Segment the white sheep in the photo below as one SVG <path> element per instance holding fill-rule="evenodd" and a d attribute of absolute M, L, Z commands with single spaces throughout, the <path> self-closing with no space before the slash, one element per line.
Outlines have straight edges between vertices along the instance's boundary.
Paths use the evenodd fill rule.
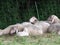
<path fill-rule="evenodd" d="M 29 33 L 26 31 L 28 31 L 25 27 L 24 30 L 21 32 L 17 30 L 19 29 L 15 28 L 13 29 L 16 30 L 16 35 L 19 36 L 29 36 Z"/>
<path fill-rule="evenodd" d="M 50 23 L 59 23 L 60 21 L 60 20 L 56 15 L 52 15 L 48 17 L 48 21 L 50 21 Z"/>
<path fill-rule="evenodd" d="M 37 27 L 33 25 L 26 25 L 24 29 L 24 31 L 20 32 L 17 31 L 17 28 L 15 28 L 16 30 L 16 35 L 19 36 L 28 36 L 33 35 L 34 36 L 43 34 L 42 30 L 41 30 Z"/>
<path fill-rule="evenodd" d="M 32 17 L 32 19 L 31 17 L 29 21 L 32 23 L 34 23 L 35 26 L 39 28 L 41 29 L 39 30 L 43 30 L 41 31 L 46 32 L 48 28 L 50 25 L 48 22 L 49 21 L 39 21 L 36 17 Z"/>
<path fill-rule="evenodd" d="M 18 31 L 23 31 L 24 27 L 23 25 L 19 24 L 15 24 L 13 25 L 9 25 L 7 28 L 0 30 L 0 35 L 8 34 L 12 34 L 11 35 L 15 33 L 17 31 L 13 29 L 15 28 L 13 27 L 17 27 Z"/>
<path fill-rule="evenodd" d="M 12 29 L 13 25 L 8 26 L 7 28 L 0 30 L 0 35 L 9 34 L 11 29 Z"/>
<path fill-rule="evenodd" d="M 60 23 L 53 23 L 55 24 L 51 24 L 48 29 L 47 32 L 52 33 L 56 33 L 60 35 Z"/>
<path fill-rule="evenodd" d="M 19 29 L 15 28 L 17 36 L 24 36 L 35 35 L 39 35 L 43 34 L 42 30 L 35 26 L 29 22 L 22 22 L 24 23 L 20 23 L 24 26 L 24 30 L 21 32 L 16 30 L 18 30 Z"/>
<path fill-rule="evenodd" d="M 43 32 L 43 33 L 47 32 L 47 30 L 50 25 L 49 23 L 41 21 L 42 22 L 38 22 L 34 24 L 36 27 L 40 28 Z"/>

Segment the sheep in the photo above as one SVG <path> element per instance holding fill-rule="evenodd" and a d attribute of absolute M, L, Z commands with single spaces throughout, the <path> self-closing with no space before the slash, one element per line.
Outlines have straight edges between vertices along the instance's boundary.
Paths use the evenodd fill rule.
<path fill-rule="evenodd" d="M 48 29 L 47 32 L 50 33 L 58 33 L 56 34 L 60 35 L 60 23 L 53 23 L 55 24 L 51 24 Z"/>
<path fill-rule="evenodd" d="M 49 23 L 45 22 L 38 22 L 34 24 L 36 25 L 35 26 L 39 28 L 44 32 L 42 33 L 46 33 L 48 28 L 50 25 Z"/>
<path fill-rule="evenodd" d="M 56 23 L 60 23 L 60 19 L 55 15 L 52 15 L 48 17 L 47 22 L 48 20 L 51 24 Z"/>
<path fill-rule="evenodd" d="M 48 28 L 50 25 L 51 24 L 47 21 L 39 21 L 36 17 L 32 17 L 32 19 L 31 17 L 29 21 L 32 23 L 34 23 L 35 26 L 39 28 L 44 32 L 46 32 Z"/>
<path fill-rule="evenodd" d="M 19 36 L 29 36 L 29 34 L 26 29 L 26 27 L 22 32 L 18 31 L 17 27 L 14 27 L 14 30 L 16 30 L 16 35 Z"/>
<path fill-rule="evenodd" d="M 29 22 L 22 22 L 24 23 L 20 23 L 24 26 L 24 30 L 22 32 L 18 31 L 18 28 L 16 27 L 14 27 L 16 31 L 17 36 L 25 36 L 34 35 L 38 35 L 43 34 L 42 30 L 35 26 Z"/>
<path fill-rule="evenodd" d="M 14 30 L 14 27 L 17 27 L 18 31 L 22 32 L 24 28 L 24 26 L 20 24 L 15 24 L 11 29 L 9 34 L 17 33 L 16 32 L 16 30 Z M 12 28 L 13 28 L 13 29 L 12 30 Z"/>
<path fill-rule="evenodd" d="M 19 29 L 15 28 L 16 32 L 16 35 L 19 36 L 28 36 L 33 35 L 34 36 L 43 34 L 42 30 L 41 30 L 37 27 L 33 25 L 26 25 L 23 31 L 21 32 L 16 31 L 18 30 Z"/>
<path fill-rule="evenodd" d="M 0 30 L 0 35 L 3 35 L 8 34 L 12 35 L 17 32 L 16 31 L 14 28 L 15 27 L 16 28 L 17 26 L 18 31 L 21 32 L 23 31 L 25 26 L 28 25 L 32 24 L 28 22 L 23 22 L 25 23 L 20 23 L 22 24 L 18 23 L 13 25 L 10 25 L 4 29 Z"/>
<path fill-rule="evenodd" d="M 0 36 L 5 34 L 9 34 L 10 33 L 10 29 L 14 26 L 12 25 L 8 26 L 7 28 L 3 29 L 0 30 Z"/>
<path fill-rule="evenodd" d="M 13 24 L 15 25 L 11 25 L 4 29 L 0 30 L 0 35 L 10 34 L 11 35 L 15 33 L 17 31 L 13 29 L 15 28 L 13 27 L 16 27 L 17 25 L 18 31 L 23 31 L 24 27 L 23 25 L 19 24 Z"/>
<path fill-rule="evenodd" d="M 34 35 L 39 35 L 44 33 L 44 31 L 45 33 L 47 29 L 50 25 L 50 24 L 44 21 L 38 21 L 38 19 L 34 17 L 33 16 L 30 20 L 30 22 L 25 22 L 21 23 L 24 27 L 22 32 L 18 31 L 18 28 L 17 27 L 13 27 L 17 29 L 13 29 L 16 30 L 16 34 L 19 36 L 23 36 Z M 32 23 L 32 24 L 31 25 L 31 23 Z M 25 34 L 24 35 L 24 33 L 25 33 Z"/>
<path fill-rule="evenodd" d="M 38 21 L 35 17 L 35 20 L 33 16 L 30 20 L 30 22 L 35 23 L 33 24 L 41 29 L 42 27 L 43 32 L 55 32 L 60 35 L 60 29 L 59 31 L 60 27 L 60 20 L 57 16 L 53 15 L 50 17 L 49 17 L 47 21 Z M 32 20 L 33 18 L 33 22 Z M 36 22 L 36 20 L 37 20 L 37 21 Z"/>

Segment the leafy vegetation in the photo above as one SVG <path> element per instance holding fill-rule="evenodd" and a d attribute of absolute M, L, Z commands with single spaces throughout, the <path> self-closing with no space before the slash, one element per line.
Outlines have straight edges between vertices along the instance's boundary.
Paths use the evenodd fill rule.
<path fill-rule="evenodd" d="M 39 20 L 46 20 L 48 17 L 49 16 L 53 14 L 57 15 L 60 19 L 60 0 L 5 0 L 0 0 L 0 28 L 4 28 L 8 26 L 9 25 L 17 23 L 22 23 L 20 22 L 28 21 L 32 16 L 36 16 L 38 19 L 38 16 L 39 16 Z M 43 36 L 38 36 L 34 37 L 36 36 L 23 37 L 11 36 L 7 35 L 3 36 L 0 37 L 0 45 L 60 45 L 60 36 L 56 35 L 52 34 L 54 35 L 48 34 L 47 34 Z M 36 15 L 38 14 L 37 13 L 36 7 L 37 4 L 37 7 L 39 15 Z M 36 4 L 36 5 L 35 6 L 35 1 L 36 1 Z"/>
<path fill-rule="evenodd" d="M 11 24 L 20 23 L 26 21 L 28 21 L 32 16 L 36 16 L 38 18 L 39 16 L 39 20 L 46 20 L 48 17 L 49 16 L 53 14 L 55 14 L 60 18 L 59 14 L 60 16 L 60 2 L 59 4 L 60 0 L 0 0 L 0 28 L 4 28 Z M 37 13 L 36 6 L 37 4 L 37 7 L 39 15 L 37 15 Z M 35 6 L 35 1 L 36 3 L 36 4 Z"/>

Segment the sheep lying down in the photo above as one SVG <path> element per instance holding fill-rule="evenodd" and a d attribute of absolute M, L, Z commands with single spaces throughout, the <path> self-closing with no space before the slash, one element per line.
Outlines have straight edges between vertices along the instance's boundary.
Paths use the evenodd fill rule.
<path fill-rule="evenodd" d="M 0 35 L 9 34 L 10 32 L 10 28 L 11 30 L 14 25 L 11 25 L 7 27 L 8 28 L 2 29 L 0 31 Z"/>
<path fill-rule="evenodd" d="M 16 31 L 16 34 L 19 36 L 23 36 L 36 35 L 40 35 L 45 33 L 46 31 L 47 33 L 47 30 L 50 25 L 50 24 L 45 21 L 39 21 L 34 17 L 33 16 L 30 20 L 30 23 L 25 22 L 24 24 L 23 22 L 24 28 L 25 29 L 21 32 Z M 18 30 L 16 27 L 15 30 Z M 31 23 L 32 21 L 32 25 Z"/>
<path fill-rule="evenodd" d="M 60 23 L 54 23 L 56 24 L 51 24 L 48 29 L 47 31 L 50 33 L 58 33 L 56 34 L 60 35 Z"/>
<path fill-rule="evenodd" d="M 50 15 L 52 16 L 49 16 L 47 21 L 49 21 L 51 23 L 60 23 L 60 19 L 55 15 Z"/>
<path fill-rule="evenodd" d="M 25 27 L 28 31 L 30 35 L 39 35 L 43 34 L 43 33 L 42 29 L 39 28 L 33 25 L 29 25 Z"/>
<path fill-rule="evenodd" d="M 19 31 L 18 30 L 18 29 L 14 27 L 14 30 L 16 30 L 16 35 L 19 36 L 29 36 L 29 33 L 28 33 L 26 28 L 24 28 L 25 30 L 21 32 Z"/>
<path fill-rule="evenodd" d="M 0 35 L 11 34 L 11 35 L 15 33 L 17 31 L 13 29 L 15 28 L 13 27 L 17 27 L 18 31 L 22 31 L 24 27 L 20 24 L 13 24 L 15 25 L 11 25 L 4 29 L 0 30 Z"/>
<path fill-rule="evenodd" d="M 32 19 L 31 17 L 29 21 L 31 21 L 29 22 L 35 25 L 37 27 L 43 30 L 43 32 L 46 32 L 47 29 L 50 25 L 49 21 L 39 21 L 36 17 L 32 17 Z"/>
<path fill-rule="evenodd" d="M 19 32 L 17 31 L 17 27 L 16 29 L 15 27 L 17 36 L 25 36 L 34 35 L 32 36 L 36 35 L 40 35 L 43 34 L 42 30 L 41 30 L 37 27 L 33 25 L 29 25 L 25 27 L 24 30 L 25 31 Z"/>
<path fill-rule="evenodd" d="M 32 25 L 29 24 L 25 26 L 23 31 L 21 32 L 16 31 L 16 34 L 19 36 L 23 36 L 36 35 L 41 35 L 47 32 L 47 30 L 50 25 L 49 23 L 43 22 L 42 21 L 40 22 L 33 24 L 35 25 L 31 24 Z M 16 29 L 17 31 L 17 28 Z M 25 34 L 24 35 L 24 33 L 25 33 Z"/>
<path fill-rule="evenodd" d="M 50 24 L 44 21 L 38 21 L 40 22 L 36 22 L 34 25 L 40 29 L 42 29 L 43 33 L 46 33 L 48 28 L 50 25 Z"/>

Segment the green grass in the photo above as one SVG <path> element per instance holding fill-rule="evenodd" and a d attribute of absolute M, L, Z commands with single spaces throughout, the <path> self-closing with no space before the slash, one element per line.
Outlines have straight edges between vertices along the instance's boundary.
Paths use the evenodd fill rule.
<path fill-rule="evenodd" d="M 23 37 L 19 37 L 15 35 L 14 36 L 4 35 L 5 36 L 0 36 L 0 45 L 60 45 L 60 36 L 58 35 L 50 34 L 46 34 L 42 36 L 35 36 Z"/>

